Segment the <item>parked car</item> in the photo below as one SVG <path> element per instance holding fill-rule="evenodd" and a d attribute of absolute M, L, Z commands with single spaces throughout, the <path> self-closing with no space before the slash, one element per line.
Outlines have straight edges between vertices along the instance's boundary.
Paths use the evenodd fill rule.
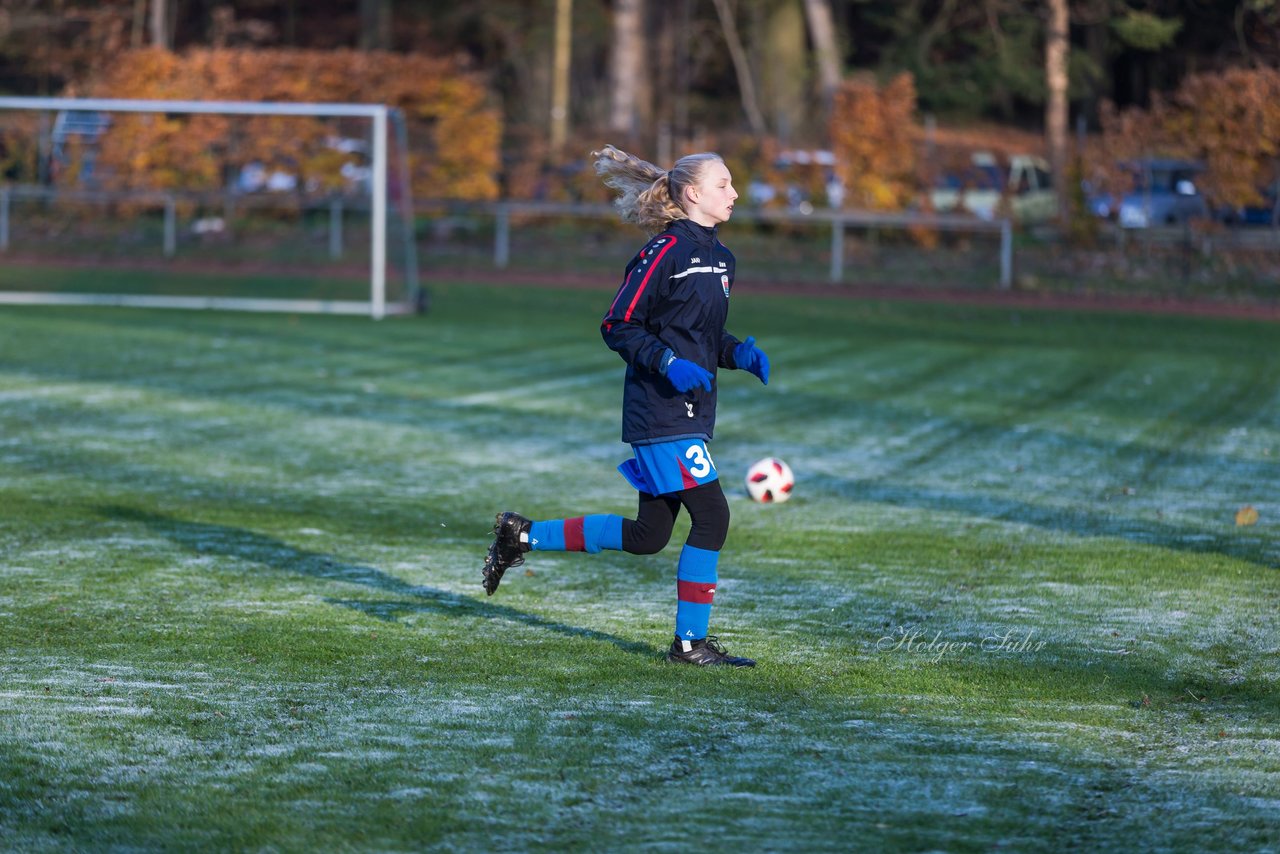
<path fill-rule="evenodd" d="M 1258 190 L 1262 201 L 1256 205 L 1222 208 L 1216 212 L 1218 218 L 1227 225 L 1251 225 L 1273 227 L 1280 227 L 1280 179 Z"/>
<path fill-rule="evenodd" d="M 1118 210 L 1121 199 L 1120 194 L 1103 189 L 1094 182 L 1089 180 L 1083 180 L 1081 184 L 1084 200 L 1085 209 L 1096 217 L 1114 221 L 1118 216 Z"/>
<path fill-rule="evenodd" d="M 747 201 L 752 206 L 765 207 L 781 197 L 789 211 L 812 215 L 817 201 L 832 209 L 842 208 L 844 199 L 844 187 L 835 172 L 836 159 L 833 152 L 826 150 L 787 150 L 779 153 L 772 165 L 778 183 L 772 183 L 756 175 L 747 185 Z"/>
<path fill-rule="evenodd" d="M 360 139 L 331 136 L 323 142 L 326 148 L 346 156 L 336 172 L 342 179 L 342 186 L 349 192 L 366 193 L 370 191 L 372 170 L 367 161 L 367 143 Z M 234 179 L 233 189 L 240 193 L 291 193 L 297 191 L 300 177 L 294 172 L 278 168 L 269 168 L 261 162 L 254 160 L 243 165 Z M 310 177 L 304 186 L 307 192 L 315 192 L 321 188 L 321 181 L 315 177 Z"/>
<path fill-rule="evenodd" d="M 84 146 L 78 176 L 79 183 L 87 187 L 97 186 L 96 166 L 98 153 L 97 145 L 111 126 L 111 118 L 106 112 L 71 110 L 57 112 L 50 135 L 49 177 L 55 178 L 71 165 L 71 155 L 69 149 L 74 141 Z"/>
<path fill-rule="evenodd" d="M 1132 187 L 1121 198 L 1118 211 L 1118 223 L 1122 228 L 1137 229 L 1181 224 L 1192 219 L 1207 217 L 1209 213 L 1207 202 L 1195 183 L 1204 169 L 1201 164 L 1182 160 L 1149 158 L 1124 164 L 1124 170 L 1131 177 Z"/>
<path fill-rule="evenodd" d="M 934 209 L 940 212 L 966 211 L 986 220 L 992 220 L 1001 214 L 1001 202 L 1007 198 L 1009 214 L 1014 220 L 1025 223 L 1045 222 L 1055 217 L 1058 209 L 1058 193 L 1054 187 L 1048 164 L 1043 158 L 1031 155 L 1014 155 L 1002 163 L 995 155 L 985 152 L 972 154 L 970 167 L 963 172 L 945 175 L 939 185 L 930 190 L 930 199 Z"/>

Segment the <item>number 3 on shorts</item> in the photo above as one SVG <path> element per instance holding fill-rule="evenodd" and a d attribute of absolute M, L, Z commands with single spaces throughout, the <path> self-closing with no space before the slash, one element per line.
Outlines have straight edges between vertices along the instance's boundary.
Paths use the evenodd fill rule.
<path fill-rule="evenodd" d="M 701 444 L 693 444 L 686 450 L 684 456 L 693 463 L 688 472 L 694 477 L 700 479 L 704 478 L 714 470 L 714 463 L 705 445 Z"/>

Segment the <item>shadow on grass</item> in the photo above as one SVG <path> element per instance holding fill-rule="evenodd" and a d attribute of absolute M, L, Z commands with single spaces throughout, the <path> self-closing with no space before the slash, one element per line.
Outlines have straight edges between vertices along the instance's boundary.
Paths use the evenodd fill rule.
<path fill-rule="evenodd" d="M 657 658 L 661 651 L 651 645 L 626 639 L 607 633 L 557 622 L 537 615 L 432 587 L 411 585 L 399 578 L 373 567 L 344 562 L 330 555 L 297 548 L 273 537 L 238 527 L 181 520 L 131 507 L 99 506 L 96 511 L 105 518 L 140 523 L 184 548 L 200 554 L 219 554 L 326 581 L 353 583 L 403 596 L 405 600 L 372 602 L 325 597 L 327 603 L 355 610 L 385 621 L 395 621 L 397 612 L 430 613 L 470 619 L 498 619 L 512 621 L 567 637 L 609 643 L 626 653 Z"/>
<path fill-rule="evenodd" d="M 1080 537 L 1112 537 L 1134 543 L 1194 554 L 1217 554 L 1268 569 L 1280 569 L 1280 562 L 1271 551 L 1274 546 L 1266 536 L 1225 533 L 1206 528 L 1181 526 L 1149 520 L 1136 519 L 1104 512 L 1043 505 L 1006 498 L 830 476 L 825 483 L 834 491 L 858 500 L 939 512 L 947 512 L 1007 521 Z"/>

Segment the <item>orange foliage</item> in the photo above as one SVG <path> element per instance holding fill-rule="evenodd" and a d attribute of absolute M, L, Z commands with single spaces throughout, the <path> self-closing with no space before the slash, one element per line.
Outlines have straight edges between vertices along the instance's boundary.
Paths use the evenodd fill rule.
<path fill-rule="evenodd" d="M 1199 184 L 1214 203 L 1235 206 L 1259 203 L 1258 187 L 1276 179 L 1280 158 L 1280 69 L 1259 68 L 1190 75 L 1169 99 L 1156 99 L 1148 110 L 1133 108 L 1121 111 L 1109 106 L 1103 112 L 1103 132 L 1098 151 L 1091 153 L 1095 171 L 1106 172 L 1116 161 L 1131 160 L 1144 156 L 1165 156 L 1200 160 L 1207 168 Z"/>
<path fill-rule="evenodd" d="M 414 196 L 421 198 L 493 199 L 498 193 L 500 118 L 481 82 L 446 59 L 383 52 L 219 49 L 176 54 L 157 50 L 127 51 L 83 94 L 97 97 L 193 100 L 382 103 L 400 109 L 408 126 Z M 105 183 L 122 187 L 219 189 L 230 171 L 252 160 L 297 174 L 300 185 L 332 190 L 342 183 L 338 170 L 347 157 L 324 143 L 334 132 L 333 120 L 282 116 L 234 117 L 215 115 L 114 114 L 112 130 L 103 137 L 98 169 Z"/>
<path fill-rule="evenodd" d="M 553 156 L 544 127 L 525 124 L 506 128 L 508 158 L 505 163 L 503 188 L 506 198 L 564 203 L 608 203 L 613 196 L 595 173 L 589 153 L 610 141 L 611 137 L 585 129 L 572 130 L 558 156 Z M 644 157 L 648 152 L 636 151 L 637 156 Z"/>
<path fill-rule="evenodd" d="M 965 155 L 964 164 L 969 163 L 968 156 L 974 152 L 988 152 L 1006 159 L 1015 155 L 1044 154 L 1045 140 L 1042 134 L 995 124 L 968 124 L 964 126 L 948 126 L 939 124 L 931 130 L 921 126 L 914 126 L 913 130 L 918 148 L 932 148 L 937 152 L 963 151 Z"/>
<path fill-rule="evenodd" d="M 0 181 L 12 179 L 24 182 L 31 183 L 35 181 L 37 173 L 39 129 L 39 117 L 32 113 L 21 111 L 12 111 L 0 117 Z"/>
<path fill-rule="evenodd" d="M 1208 195 L 1225 204 L 1240 205 L 1260 203 L 1259 186 L 1274 176 L 1273 171 L 1280 154 L 1280 70 L 1272 68 L 1234 69 L 1217 74 L 1194 75 L 1188 78 L 1174 96 L 1169 118 L 1170 133 L 1193 140 L 1196 148 L 1192 153 L 1207 165 L 1205 188 Z"/>
<path fill-rule="evenodd" d="M 909 74 L 900 74 L 882 88 L 869 81 L 854 79 L 845 81 L 836 93 L 830 126 L 830 135 L 838 173 L 846 188 L 846 201 L 851 207 L 875 210 L 894 210 L 904 208 L 915 196 L 915 124 L 916 96 L 913 79 Z"/>

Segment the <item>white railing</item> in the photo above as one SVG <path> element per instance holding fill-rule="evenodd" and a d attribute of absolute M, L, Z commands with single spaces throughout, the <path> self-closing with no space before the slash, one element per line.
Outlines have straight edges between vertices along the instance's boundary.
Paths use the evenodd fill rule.
<path fill-rule="evenodd" d="M 785 211 L 736 209 L 733 221 L 829 227 L 831 232 L 830 282 L 837 283 L 844 279 L 845 233 L 848 228 L 879 229 L 919 228 L 953 232 L 999 235 L 999 288 L 1010 289 L 1013 279 L 1013 229 L 1009 219 L 987 221 L 960 215 L 909 213 L 890 213 L 848 210 L 816 210 L 809 214 Z M 609 220 L 616 218 L 616 213 L 610 205 L 509 201 L 484 205 L 467 206 L 468 210 L 491 215 L 495 218 L 493 258 L 495 267 L 502 269 L 510 264 L 511 222 L 513 216 L 565 216 Z"/>

